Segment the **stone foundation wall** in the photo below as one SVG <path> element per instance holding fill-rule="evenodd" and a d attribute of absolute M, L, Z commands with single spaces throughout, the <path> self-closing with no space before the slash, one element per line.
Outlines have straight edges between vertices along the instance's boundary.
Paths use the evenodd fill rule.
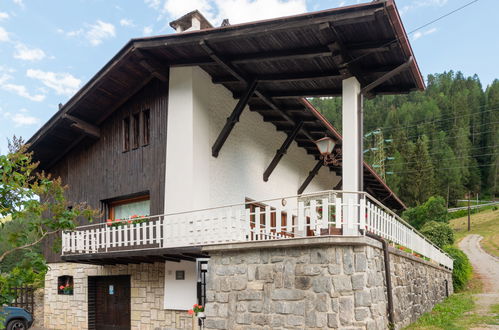
<path fill-rule="evenodd" d="M 388 329 L 387 304 L 383 253 L 380 242 L 364 237 L 325 237 L 245 244 L 222 245 L 205 248 L 210 254 L 208 277 L 206 313 L 206 329 L 372 329 Z M 445 297 L 445 278 L 452 287 L 451 272 L 393 249 L 392 266 L 396 328 L 400 328 L 418 318 L 421 313 L 432 308 L 434 304 Z"/>
<path fill-rule="evenodd" d="M 44 327 L 50 329 L 88 329 L 87 319 L 88 315 L 88 287 L 88 276 L 131 275 L 131 323 L 132 329 L 193 329 L 193 318 L 184 311 L 163 310 L 165 263 L 120 265 L 114 266 L 101 266 L 67 263 L 49 264 L 50 269 L 46 275 L 45 288 Z M 63 275 L 69 275 L 74 277 L 74 295 L 58 295 L 57 290 L 57 277 Z"/>
<path fill-rule="evenodd" d="M 390 249 L 392 283 L 393 289 L 394 308 L 395 312 L 394 317 L 397 328 L 404 327 L 417 320 L 422 314 L 431 310 L 433 306 L 447 296 L 447 290 L 449 295 L 453 293 L 452 280 L 452 275 L 449 271 L 406 253 L 394 249 Z"/>

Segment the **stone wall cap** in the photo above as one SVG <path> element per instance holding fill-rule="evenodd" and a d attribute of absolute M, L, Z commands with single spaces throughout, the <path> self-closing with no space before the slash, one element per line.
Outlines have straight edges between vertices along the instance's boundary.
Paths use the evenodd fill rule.
<path fill-rule="evenodd" d="M 293 247 L 307 247 L 327 245 L 334 246 L 372 246 L 378 248 L 382 248 L 381 243 L 371 238 L 364 236 L 322 236 L 320 237 L 313 237 L 295 238 L 260 241 L 244 242 L 228 243 L 205 246 L 202 249 L 203 252 L 228 251 L 235 250 L 260 249 L 282 248 Z"/>

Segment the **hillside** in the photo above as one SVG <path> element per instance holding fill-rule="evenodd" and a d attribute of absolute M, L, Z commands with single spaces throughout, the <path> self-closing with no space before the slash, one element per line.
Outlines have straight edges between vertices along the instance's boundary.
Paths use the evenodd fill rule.
<path fill-rule="evenodd" d="M 456 240 L 458 242 L 468 234 L 478 234 L 484 237 L 481 243 L 482 248 L 492 255 L 499 257 L 499 210 L 494 210 L 490 209 L 485 211 L 471 215 L 471 231 L 467 232 L 467 216 L 451 220 L 449 225 L 455 230 Z"/>
<path fill-rule="evenodd" d="M 414 92 L 407 95 L 381 96 L 365 101 L 364 110 L 364 140 L 365 158 L 409 206 L 419 205 L 433 195 L 439 195 L 449 200 L 449 204 L 453 205 L 469 191 L 480 194 L 480 198 L 499 194 L 499 80 L 496 80 L 484 90 L 477 76 L 465 77 L 459 72 L 452 71 L 428 76 L 427 89 L 423 92 Z M 341 131 L 341 98 L 336 98 L 312 99 L 314 105 Z"/>

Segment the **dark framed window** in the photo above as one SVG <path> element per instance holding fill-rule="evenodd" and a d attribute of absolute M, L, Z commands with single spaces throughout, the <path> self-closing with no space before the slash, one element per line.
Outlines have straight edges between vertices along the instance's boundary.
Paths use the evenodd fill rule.
<path fill-rule="evenodd" d="M 132 115 L 133 121 L 133 133 L 132 138 L 133 136 L 132 143 L 132 148 L 135 149 L 139 147 L 140 143 L 139 138 L 140 140 L 140 113 L 136 113 Z"/>
<path fill-rule="evenodd" d="M 125 152 L 130 150 L 130 117 L 125 117 L 123 120 L 123 136 L 122 134 L 123 142 L 123 151 Z"/>
<path fill-rule="evenodd" d="M 57 290 L 58 294 L 65 295 L 73 295 L 74 287 L 74 285 L 73 276 L 63 275 L 65 276 L 60 276 L 58 277 L 57 286 Z"/>
<path fill-rule="evenodd" d="M 142 136 L 143 134 L 142 145 L 144 146 L 149 144 L 150 138 L 150 111 L 151 110 L 147 109 L 142 111 Z"/>

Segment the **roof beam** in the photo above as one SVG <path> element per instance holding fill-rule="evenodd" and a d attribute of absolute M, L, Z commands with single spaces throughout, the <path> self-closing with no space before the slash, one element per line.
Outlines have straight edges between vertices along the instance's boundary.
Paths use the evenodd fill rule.
<path fill-rule="evenodd" d="M 98 120 L 97 124 L 99 125 L 100 124 L 110 116 L 114 111 L 118 109 L 143 88 L 155 77 L 152 73 L 149 77 L 143 80 L 137 85 L 133 89 L 133 90 L 129 92 L 123 97 L 112 107 L 107 110 L 102 117 Z"/>
<path fill-rule="evenodd" d="M 63 118 L 68 120 L 72 122 L 71 127 L 88 135 L 94 138 L 100 139 L 100 128 L 96 126 L 78 118 L 68 114 L 63 114 Z"/>
<path fill-rule="evenodd" d="M 244 74 L 240 73 L 238 69 L 234 65 L 229 62 L 224 62 L 211 48 L 204 39 L 199 43 L 207 53 L 228 72 L 240 81 L 248 84 L 249 79 L 244 76 Z M 290 116 L 280 109 L 280 107 L 273 102 L 269 96 L 255 88 L 254 94 L 260 98 L 263 102 L 273 110 L 277 112 L 285 119 L 295 127 L 297 123 Z M 314 140 L 312 136 L 306 131 L 302 128 L 301 132 L 312 140 Z"/>
<path fill-rule="evenodd" d="M 212 157 L 218 157 L 220 151 L 225 142 L 236 123 L 239 121 L 241 114 L 255 90 L 257 86 L 257 81 L 253 80 L 249 82 L 245 91 L 242 95 L 231 114 L 227 119 L 227 120 L 219 135 L 214 143 L 212 147 Z"/>
<path fill-rule="evenodd" d="M 298 190 L 297 194 L 300 195 L 301 195 L 306 188 L 310 183 L 315 176 L 316 176 L 320 169 L 323 165 L 324 161 L 320 159 L 316 164 L 305 180 Z"/>
<path fill-rule="evenodd" d="M 344 44 L 339 34 L 331 22 L 319 24 L 319 30 L 318 37 L 321 42 L 327 45 L 331 52 L 333 60 L 337 66 L 340 72 L 344 77 L 344 79 L 354 75 L 363 86 L 367 85 L 364 75 L 357 63 L 353 61 L 348 49 Z"/>
<path fill-rule="evenodd" d="M 138 49 L 134 49 L 133 52 L 139 59 L 138 63 L 150 73 L 157 77 L 164 82 L 168 81 L 168 76 L 167 67 L 158 60 L 151 54 L 148 52 L 147 56 L 143 53 L 148 51 L 142 51 Z"/>
<path fill-rule="evenodd" d="M 183 45 L 198 41 L 201 37 L 208 41 L 217 41 L 230 40 L 239 37 L 250 37 L 256 34 L 268 32 L 276 33 L 284 30 L 288 31 L 302 29 L 311 25 L 326 22 L 334 21 L 337 26 L 351 24 L 361 22 L 369 22 L 374 20 L 376 12 L 384 11 L 385 2 L 376 2 L 364 6 L 367 8 L 358 8 L 354 10 L 344 9 L 336 9 L 320 12 L 322 13 L 300 15 L 264 22 L 235 25 L 213 31 L 206 30 L 187 34 L 174 34 L 163 37 L 133 40 L 133 45 L 137 48 L 150 48 Z"/>
<path fill-rule="evenodd" d="M 408 60 L 404 63 L 380 77 L 366 86 L 361 89 L 361 93 L 365 95 L 369 93 L 375 88 L 393 77 L 410 68 L 410 66 L 413 62 L 414 60 L 412 56 L 410 56 Z"/>
<path fill-rule="evenodd" d="M 268 98 L 277 99 L 295 98 L 312 97 L 326 97 L 341 96 L 341 89 L 315 89 L 311 90 L 268 90 L 264 91 L 262 90 L 260 91 L 265 93 Z M 239 92 L 233 93 L 234 98 L 240 98 L 243 94 Z"/>
<path fill-rule="evenodd" d="M 313 48 L 301 48 L 285 50 L 269 52 L 265 53 L 265 52 L 254 53 L 237 55 L 229 59 L 234 64 L 245 64 L 254 62 L 269 61 L 285 60 L 306 59 L 320 57 L 325 57 L 330 56 L 330 50 L 326 47 L 317 47 Z"/>
<path fill-rule="evenodd" d="M 330 72 L 315 72 L 296 73 L 276 74 L 260 75 L 255 77 L 258 82 L 287 82 L 300 81 L 314 79 L 335 79 L 343 77 L 338 71 Z M 240 81 L 231 76 L 219 76 L 212 78 L 212 82 L 216 84 L 229 83 L 234 83 Z"/>
<path fill-rule="evenodd" d="M 274 157 L 269 165 L 265 171 L 263 175 L 263 179 L 266 183 L 267 182 L 271 174 L 282 158 L 286 153 L 291 144 L 295 138 L 297 136 L 303 125 L 303 121 L 302 121 L 297 124 L 292 133 L 288 135 L 288 136 L 280 148 L 276 153 Z"/>

